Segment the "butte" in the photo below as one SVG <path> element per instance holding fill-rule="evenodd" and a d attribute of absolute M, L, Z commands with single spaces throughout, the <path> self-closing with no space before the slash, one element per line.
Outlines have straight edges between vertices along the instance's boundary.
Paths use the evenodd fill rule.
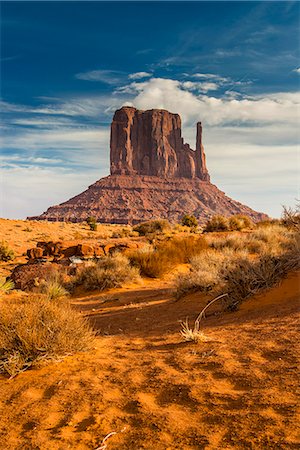
<path fill-rule="evenodd" d="M 182 137 L 180 115 L 161 109 L 155 109 L 144 111 L 131 107 L 123 107 L 115 112 L 111 126 L 110 151 L 110 175 L 95 182 L 87 190 L 65 202 L 49 208 L 42 215 L 30 219 L 54 221 L 70 221 L 75 222 L 84 221 L 89 216 L 94 216 L 99 223 L 132 224 L 153 219 L 163 218 L 177 223 L 185 213 L 193 214 L 201 223 L 217 213 L 227 216 L 238 214 L 247 215 L 256 221 L 266 218 L 265 214 L 257 212 L 246 206 L 230 198 L 210 182 L 202 139 L 202 127 L 199 121 L 196 127 L 196 150 L 192 149 L 189 144 L 185 143 Z"/>

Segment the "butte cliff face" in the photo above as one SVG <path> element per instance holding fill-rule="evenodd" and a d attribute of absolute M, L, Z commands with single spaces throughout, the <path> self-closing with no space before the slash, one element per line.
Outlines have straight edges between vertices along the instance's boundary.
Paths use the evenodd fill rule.
<path fill-rule="evenodd" d="M 131 107 L 124 107 L 115 112 L 111 128 L 111 150 L 110 155 L 112 175 L 146 175 L 167 178 L 198 178 L 209 182 L 209 176 L 206 166 L 204 150 L 202 143 L 202 127 L 200 121 L 197 126 L 196 151 L 192 150 L 189 145 L 184 143 L 181 133 L 181 120 L 179 114 L 173 114 L 165 110 L 156 110 L 141 111 Z"/>
<path fill-rule="evenodd" d="M 179 221 L 185 213 L 193 214 L 202 222 L 213 215 L 218 214 L 229 216 L 233 214 L 246 214 L 256 221 L 268 217 L 228 197 L 214 185 L 210 183 L 210 178 L 207 170 L 204 149 L 202 143 L 202 127 L 200 122 L 197 123 L 196 136 L 196 150 L 191 149 L 189 144 L 184 143 L 181 133 L 181 120 L 179 115 L 157 109 L 142 111 L 132 107 L 123 107 L 115 112 L 111 127 L 110 158 L 111 175 L 101 179 L 89 187 L 86 191 L 59 205 L 51 207 L 40 216 L 30 218 L 41 220 L 58 220 L 81 221 L 90 216 L 95 216 L 99 222 L 132 224 L 157 218 L 165 218 L 171 221 Z"/>

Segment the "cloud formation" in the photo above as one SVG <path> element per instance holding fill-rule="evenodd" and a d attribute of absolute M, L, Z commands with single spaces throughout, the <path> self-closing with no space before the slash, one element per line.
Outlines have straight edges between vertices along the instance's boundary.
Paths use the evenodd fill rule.
<path fill-rule="evenodd" d="M 136 95 L 130 102 L 138 108 L 144 109 L 149 108 L 163 108 L 180 114 L 185 124 L 195 123 L 199 118 L 209 125 L 215 125 L 235 123 L 240 124 L 245 123 L 250 124 L 287 123 L 296 125 L 298 121 L 299 108 L 300 104 L 300 94 L 279 92 L 275 94 L 270 94 L 233 98 L 227 95 L 220 97 L 205 95 L 198 95 L 194 93 L 195 85 L 193 82 L 181 82 L 176 80 L 161 78 L 153 78 L 142 83 L 135 83 L 127 86 L 127 93 L 133 93 L 135 90 Z"/>
<path fill-rule="evenodd" d="M 152 76 L 152 74 L 148 72 L 136 72 L 138 73 L 129 74 L 128 77 L 130 79 L 136 80 L 139 79 L 147 78 Z"/>
<path fill-rule="evenodd" d="M 115 85 L 121 82 L 124 77 L 124 72 L 111 70 L 104 70 L 100 69 L 102 70 L 95 70 L 79 73 L 75 75 L 76 78 L 81 80 L 90 81 L 102 82 L 111 85 Z"/>
<path fill-rule="evenodd" d="M 142 109 L 161 108 L 181 114 L 184 139 L 194 147 L 195 137 L 195 123 L 200 120 L 204 123 L 204 140 L 209 168 L 213 181 L 229 195 L 257 209 L 265 211 L 272 215 L 279 215 L 282 202 L 292 204 L 296 196 L 296 146 L 299 139 L 297 128 L 300 94 L 289 92 L 279 92 L 270 94 L 246 95 L 238 91 L 240 84 L 220 75 L 198 73 L 191 76 L 185 74 L 180 79 L 131 77 L 132 83 L 118 85 L 110 94 L 96 96 L 80 95 L 70 98 L 52 98 L 44 97 L 38 107 L 2 102 L 3 117 L 2 128 L 3 167 L 1 176 L 5 185 L 5 195 L 2 199 L 4 217 L 16 217 L 11 204 L 20 217 L 38 214 L 51 204 L 59 202 L 81 191 L 94 181 L 109 173 L 109 126 L 114 110 L 126 104 Z M 27 185 L 26 196 L 22 205 L 17 200 L 24 185 Z M 39 201 L 32 202 L 40 182 Z M 49 198 L 49 179 L 54 185 Z M 235 89 L 227 89 L 233 84 Z M 277 188 L 280 179 L 281 189 Z"/>

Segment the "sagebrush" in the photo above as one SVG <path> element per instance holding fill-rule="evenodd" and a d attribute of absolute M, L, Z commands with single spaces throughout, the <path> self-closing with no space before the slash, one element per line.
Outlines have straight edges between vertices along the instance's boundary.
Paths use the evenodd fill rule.
<path fill-rule="evenodd" d="M 54 359 L 73 353 L 90 349 L 94 340 L 94 333 L 86 320 L 78 313 L 72 309 L 68 303 L 51 301 L 42 296 L 27 296 L 20 299 L 2 303 L 0 313 L 0 372 L 13 376 L 20 372 L 29 368 L 43 360 Z"/>

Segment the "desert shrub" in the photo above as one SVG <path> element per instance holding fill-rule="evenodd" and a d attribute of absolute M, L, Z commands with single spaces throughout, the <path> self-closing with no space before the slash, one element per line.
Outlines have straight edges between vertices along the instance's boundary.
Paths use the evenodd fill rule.
<path fill-rule="evenodd" d="M 187 273 L 179 274 L 176 280 L 176 294 L 178 298 L 188 293 L 199 291 L 207 293 L 213 290 L 222 280 L 221 274 L 224 269 L 225 263 L 231 260 L 231 255 L 225 255 L 223 253 L 213 250 L 209 250 L 191 259 L 191 270 Z"/>
<path fill-rule="evenodd" d="M 207 222 L 204 229 L 204 232 L 212 232 L 217 231 L 215 232 L 222 231 L 227 231 L 229 228 L 228 220 L 224 216 L 218 215 L 217 215 L 208 220 Z"/>
<path fill-rule="evenodd" d="M 256 228 L 262 228 L 269 227 L 275 225 L 281 225 L 281 221 L 278 219 L 264 219 L 266 220 L 262 220 L 256 223 Z"/>
<path fill-rule="evenodd" d="M 14 289 L 14 282 L 11 280 L 3 278 L 0 278 L 0 294 L 3 293 L 1 294 L 5 293 L 5 294 L 10 292 L 10 291 Z"/>
<path fill-rule="evenodd" d="M 263 254 L 260 258 L 255 260 L 242 258 L 236 262 L 235 266 L 228 270 L 224 278 L 226 285 L 226 290 L 228 294 L 227 307 L 232 310 L 236 308 L 238 304 L 247 298 L 263 290 L 270 288 L 286 275 L 289 271 L 300 269 L 299 244 L 295 241 L 290 243 L 290 247 L 287 252 L 275 256 L 271 254 Z"/>
<path fill-rule="evenodd" d="M 135 266 L 139 267 L 142 275 L 154 278 L 162 276 L 165 273 L 169 271 L 177 264 L 189 262 L 191 258 L 209 247 L 206 241 L 203 237 L 186 236 L 184 237 L 174 237 L 158 244 L 155 248 L 152 246 L 140 249 L 138 251 L 130 253 L 130 260 Z"/>
<path fill-rule="evenodd" d="M 123 283 L 136 280 L 139 276 L 139 272 L 137 268 L 131 266 L 128 258 L 120 254 L 114 254 L 116 255 L 104 257 L 98 260 L 98 262 L 92 265 L 82 268 L 75 277 L 73 281 L 75 285 L 82 285 L 87 290 L 103 290 L 115 287 L 120 287 Z"/>
<path fill-rule="evenodd" d="M 93 231 L 97 231 L 97 224 L 95 223 L 90 223 L 89 226 L 90 226 L 90 230 Z"/>
<path fill-rule="evenodd" d="M 193 215 L 186 215 L 188 214 L 184 215 L 181 221 L 181 224 L 190 228 L 196 228 L 198 226 L 198 222 L 195 216 Z"/>
<path fill-rule="evenodd" d="M 9 247 L 7 242 L 6 241 L 2 241 L 0 244 L 0 260 L 6 262 L 14 259 L 15 257 L 14 251 Z"/>
<path fill-rule="evenodd" d="M 97 222 L 95 217 L 91 216 L 89 216 L 86 220 L 86 221 L 89 226 L 91 231 L 97 231 Z"/>
<path fill-rule="evenodd" d="M 183 237 L 174 237 L 167 241 L 161 243 L 157 245 L 157 250 L 161 255 L 165 255 L 171 262 L 180 264 L 181 263 L 188 263 L 192 257 L 200 253 L 208 248 L 208 245 L 204 237 L 185 236 Z"/>
<path fill-rule="evenodd" d="M 264 249 L 257 257 L 251 257 L 247 251 L 249 248 L 249 244 L 245 238 L 245 249 L 239 250 L 228 247 L 223 247 L 220 251 L 210 250 L 192 259 L 190 273 L 179 275 L 177 279 L 177 296 L 179 297 L 188 293 L 198 291 L 217 294 L 224 293 L 228 294 L 226 302 L 228 309 L 235 309 L 240 302 L 252 295 L 272 286 L 292 270 L 300 269 L 300 252 L 299 235 L 295 233 L 287 233 L 286 237 L 281 234 L 274 237 L 275 240 L 271 240 L 272 233 L 266 234 L 265 232 L 261 237 L 268 240 L 253 240 L 253 242 L 260 242 Z"/>
<path fill-rule="evenodd" d="M 240 231 L 244 228 L 244 224 L 242 220 L 235 216 L 231 216 L 228 221 L 228 228 L 232 231 Z"/>
<path fill-rule="evenodd" d="M 233 233 L 226 236 L 217 237 L 213 237 L 213 238 L 210 242 L 210 247 L 215 249 L 218 250 L 222 250 L 226 248 L 229 248 L 235 250 L 240 250 L 244 248 L 245 246 L 246 237 L 243 235 L 237 233 Z"/>
<path fill-rule="evenodd" d="M 253 223 L 249 217 L 245 215 L 234 215 L 230 217 L 228 221 L 229 229 L 232 231 L 240 231 L 247 228 L 251 228 L 253 227 Z"/>
<path fill-rule="evenodd" d="M 284 226 L 290 229 L 297 230 L 295 231 L 300 231 L 300 203 L 299 201 L 294 209 L 290 207 L 283 207 L 282 219 L 281 221 Z"/>
<path fill-rule="evenodd" d="M 43 360 L 53 359 L 88 349 L 93 345 L 94 334 L 85 319 L 76 312 L 66 303 L 51 302 L 44 298 L 32 296 L 17 300 L 3 303 L 0 312 L 0 372 L 13 376 Z"/>
<path fill-rule="evenodd" d="M 255 254 L 272 253 L 274 254 L 282 252 L 289 241 L 290 237 L 290 232 L 286 230 L 281 226 L 275 225 L 270 226 L 256 229 L 250 233 L 243 234 L 237 233 L 231 233 L 225 236 L 217 237 L 208 237 L 207 239 L 211 248 L 218 250 L 222 250 L 229 248 L 239 251 L 243 249 Z"/>
<path fill-rule="evenodd" d="M 54 300 L 59 298 L 68 296 L 70 294 L 69 293 L 59 281 L 59 280 L 55 279 L 51 279 L 43 282 L 40 287 L 40 292 L 46 295 L 46 297 L 50 300 Z"/>
<path fill-rule="evenodd" d="M 137 233 L 142 236 L 146 236 L 150 234 L 154 234 L 161 233 L 165 231 L 170 228 L 170 224 L 167 220 L 161 219 L 157 220 L 153 220 L 141 223 L 133 227 L 133 231 L 139 232 Z"/>
<path fill-rule="evenodd" d="M 135 252 L 131 253 L 129 256 L 131 262 L 135 267 L 139 268 L 141 275 L 143 275 L 152 278 L 156 278 L 161 276 L 165 273 L 169 271 L 173 267 L 173 263 L 168 259 L 167 255 L 164 254 L 152 248 L 146 250 L 140 249 Z"/>

